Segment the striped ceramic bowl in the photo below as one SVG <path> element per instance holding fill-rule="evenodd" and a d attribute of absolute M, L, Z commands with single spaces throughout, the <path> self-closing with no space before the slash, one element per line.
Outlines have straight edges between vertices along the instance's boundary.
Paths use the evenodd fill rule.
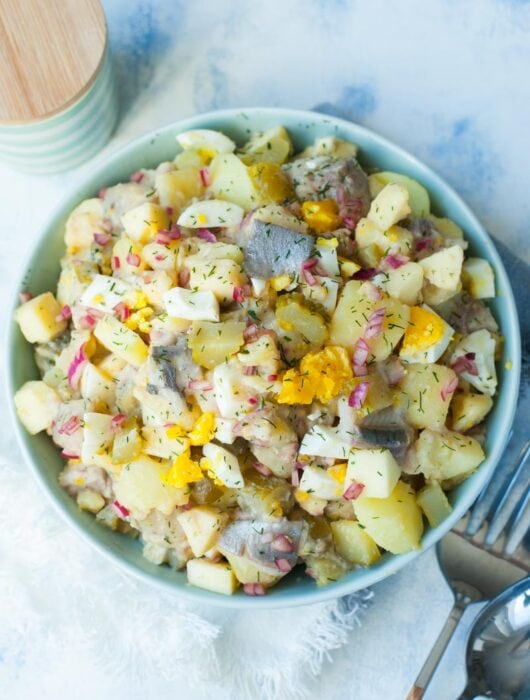
<path fill-rule="evenodd" d="M 65 109 L 47 118 L 22 124 L 10 125 L 0 124 L 0 159 L 20 171 L 35 174 L 51 174 L 73 168 L 87 160 L 98 152 L 108 140 L 116 125 L 118 114 L 118 100 L 114 85 L 113 73 L 110 52 L 107 46 L 95 78 L 83 94 Z"/>

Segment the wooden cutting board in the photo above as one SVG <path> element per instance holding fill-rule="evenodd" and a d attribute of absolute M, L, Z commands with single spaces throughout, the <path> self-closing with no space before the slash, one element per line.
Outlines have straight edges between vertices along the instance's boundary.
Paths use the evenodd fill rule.
<path fill-rule="evenodd" d="M 104 14 L 99 0 L 0 0 L 0 124 L 13 125 L 37 121 L 61 112 L 83 95 L 95 79 L 104 55 L 106 44 L 106 30 Z"/>

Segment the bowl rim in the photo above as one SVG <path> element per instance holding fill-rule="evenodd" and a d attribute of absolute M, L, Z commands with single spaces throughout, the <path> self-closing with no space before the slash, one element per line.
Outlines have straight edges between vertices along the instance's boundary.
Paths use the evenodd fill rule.
<path fill-rule="evenodd" d="M 503 263 L 489 235 L 472 210 L 457 192 L 429 166 L 390 140 L 367 128 L 351 121 L 319 112 L 278 107 L 250 107 L 218 110 L 202 113 L 155 128 L 123 144 L 101 158 L 80 178 L 76 180 L 48 215 L 40 228 L 29 253 L 20 263 L 6 321 L 8 326 L 6 330 L 7 351 L 4 355 L 7 401 L 18 444 L 27 465 L 57 512 L 88 542 L 108 560 L 137 578 L 191 603 L 210 604 L 219 607 L 237 609 L 271 609 L 304 605 L 333 600 L 371 586 L 395 573 L 442 539 L 465 514 L 489 479 L 501 457 L 507 442 L 517 403 L 521 364 L 521 342 L 519 324 L 513 291 Z M 73 513 L 68 512 L 54 496 L 43 473 L 30 453 L 28 445 L 32 438 L 21 425 L 16 414 L 13 397 L 16 390 L 13 371 L 16 325 L 13 321 L 13 314 L 19 303 L 18 295 L 27 271 L 31 266 L 43 241 L 51 232 L 51 223 L 70 208 L 77 192 L 91 179 L 104 176 L 104 171 L 110 164 L 135 151 L 142 145 L 161 134 L 200 127 L 202 120 L 235 118 L 243 115 L 250 117 L 249 124 L 260 115 L 277 117 L 279 124 L 285 116 L 298 120 L 302 123 L 321 121 L 347 130 L 352 129 L 428 176 L 438 191 L 445 191 L 470 221 L 495 268 L 497 288 L 501 288 L 507 321 L 511 334 L 511 369 L 504 377 L 503 390 L 507 396 L 508 408 L 499 418 L 499 434 L 481 467 L 481 478 L 461 497 L 450 515 L 439 525 L 424 532 L 419 549 L 400 555 L 393 555 L 379 567 L 362 569 L 361 585 L 343 579 L 324 587 L 290 592 L 285 596 L 250 597 L 242 595 L 226 596 L 197 588 L 188 584 L 178 587 L 152 573 L 144 570 L 115 553 L 91 533 Z"/>

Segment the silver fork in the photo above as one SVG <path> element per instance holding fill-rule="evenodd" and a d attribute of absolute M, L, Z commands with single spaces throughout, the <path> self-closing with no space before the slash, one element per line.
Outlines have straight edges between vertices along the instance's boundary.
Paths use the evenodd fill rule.
<path fill-rule="evenodd" d="M 525 537 L 530 534 L 530 440 L 526 441 L 518 452 L 511 438 L 504 459 L 480 494 L 469 515 L 454 530 L 474 545 L 494 551 L 495 545 L 500 543 L 500 550 L 495 553 L 522 569 L 530 572 L 530 546 L 524 544 Z M 407 696 L 407 700 L 419 700 L 423 695 L 465 611 L 470 604 L 498 592 L 485 589 L 480 580 L 461 580 L 465 575 L 463 571 L 453 572 L 445 563 L 444 548 L 438 547 L 438 553 L 442 570 L 455 595 L 455 602 L 447 620 L 416 679 L 414 685 Z"/>

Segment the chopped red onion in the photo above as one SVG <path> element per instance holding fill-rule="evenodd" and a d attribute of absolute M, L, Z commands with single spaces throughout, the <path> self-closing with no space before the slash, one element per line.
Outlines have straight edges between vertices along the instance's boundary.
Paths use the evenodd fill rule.
<path fill-rule="evenodd" d="M 384 307 L 379 309 L 378 309 L 371 313 L 368 319 L 368 323 L 364 334 L 364 338 L 369 339 L 374 338 L 378 338 L 381 334 L 386 312 Z"/>
<path fill-rule="evenodd" d="M 354 347 L 353 360 L 353 368 L 355 376 L 364 376 L 368 373 L 366 365 L 369 352 L 369 346 L 363 338 L 359 338 Z"/>
<path fill-rule="evenodd" d="M 255 462 L 254 461 L 253 466 L 256 470 L 257 471 L 264 476 L 268 477 L 272 475 L 272 471 L 265 465 L 259 462 Z"/>
<path fill-rule="evenodd" d="M 297 468 L 296 468 L 292 470 L 291 479 L 291 485 L 294 487 L 298 487 L 300 483 L 300 477 L 299 472 Z"/>
<path fill-rule="evenodd" d="M 276 566 L 280 572 L 284 573 L 288 573 L 291 571 L 292 567 L 288 560 L 284 558 L 279 558 L 281 559 L 276 559 L 275 562 Z"/>
<path fill-rule="evenodd" d="M 265 544 L 272 543 L 272 542 L 274 538 L 274 533 L 271 531 L 267 531 L 269 532 L 264 532 L 261 536 L 261 542 Z"/>
<path fill-rule="evenodd" d="M 173 207 L 169 206 L 166 206 L 165 208 L 166 214 L 170 217 L 172 217 L 174 212 Z"/>
<path fill-rule="evenodd" d="M 243 590 L 246 595 L 253 596 L 262 596 L 266 594 L 266 590 L 262 584 L 254 583 L 247 583 L 243 585 Z"/>
<path fill-rule="evenodd" d="M 277 380 L 278 379 L 278 375 L 276 374 L 271 374 L 267 376 L 267 380 L 272 382 Z"/>
<path fill-rule="evenodd" d="M 440 391 L 440 396 L 444 402 L 450 395 L 454 393 L 458 386 L 458 380 L 455 376 L 444 385 Z"/>
<path fill-rule="evenodd" d="M 243 371 L 244 376 L 253 376 L 257 374 L 257 366 L 246 366 Z"/>
<path fill-rule="evenodd" d="M 209 169 L 206 167 L 204 167 L 199 170 L 200 177 L 202 184 L 205 188 L 209 186 L 210 183 L 209 178 Z"/>
<path fill-rule="evenodd" d="M 422 251 L 428 248 L 431 244 L 431 240 L 428 238 L 421 238 L 423 239 L 416 240 L 415 243 L 415 250 L 418 252 Z"/>
<path fill-rule="evenodd" d="M 248 401 L 251 405 L 255 405 L 259 402 L 258 401 L 255 397 L 250 397 L 248 400 Z"/>
<path fill-rule="evenodd" d="M 59 434 L 71 435 L 78 430 L 81 425 L 81 421 L 79 417 L 74 415 L 69 418 L 58 430 Z"/>
<path fill-rule="evenodd" d="M 97 318 L 93 315 L 89 313 L 87 313 L 87 314 L 82 317 L 81 317 L 80 321 L 82 326 L 87 328 L 90 329 L 94 328 L 97 322 Z"/>
<path fill-rule="evenodd" d="M 63 458 L 68 459 L 78 459 L 81 457 L 77 454 L 68 452 L 69 451 L 64 450 L 60 453 Z"/>
<path fill-rule="evenodd" d="M 29 292 L 23 292 L 19 293 L 19 299 L 21 303 L 26 303 L 32 299 L 33 295 Z"/>
<path fill-rule="evenodd" d="M 99 198 L 102 199 L 104 198 L 108 189 L 107 187 L 104 187 L 99 190 L 98 195 Z"/>
<path fill-rule="evenodd" d="M 460 374 L 463 373 L 467 373 L 473 376 L 478 376 L 479 372 L 475 359 L 476 355 L 472 352 L 470 352 L 460 356 L 452 363 L 451 368 L 456 372 Z"/>
<path fill-rule="evenodd" d="M 408 262 L 409 262 L 409 258 L 407 256 L 400 254 L 392 254 L 394 255 L 389 255 L 384 258 L 383 262 L 393 269 L 397 269 Z"/>
<path fill-rule="evenodd" d="M 185 287 L 188 283 L 190 278 L 190 274 L 189 270 L 185 267 L 183 267 L 179 270 L 178 277 L 178 282 L 180 287 Z"/>
<path fill-rule="evenodd" d="M 167 255 L 161 254 L 156 254 L 153 258 L 159 262 L 161 262 L 167 259 Z"/>
<path fill-rule="evenodd" d="M 206 228 L 199 228 L 197 234 L 198 238 L 199 238 L 208 242 L 213 243 L 217 242 L 217 238 L 213 232 Z"/>
<path fill-rule="evenodd" d="M 311 286 L 315 286 L 317 282 L 317 281 L 313 274 L 307 269 L 302 269 L 302 274 L 306 283 Z"/>
<path fill-rule="evenodd" d="M 95 232 L 93 235 L 95 241 L 98 245 L 103 247 L 107 245 L 110 241 L 111 240 L 111 236 L 107 233 Z"/>
<path fill-rule="evenodd" d="M 122 518 L 127 518 L 129 515 L 129 511 L 126 507 L 119 503 L 119 501 L 115 500 L 111 503 L 114 508 Z"/>
<path fill-rule="evenodd" d="M 344 500 L 354 500 L 358 498 L 361 494 L 364 489 L 364 484 L 357 482 L 353 482 L 346 490 L 343 495 Z"/>
<path fill-rule="evenodd" d="M 198 392 L 196 393 L 211 391 L 213 388 L 213 384 L 210 382 L 205 380 L 193 379 L 188 382 L 187 386 L 189 391 L 193 393 Z"/>
<path fill-rule="evenodd" d="M 112 261 L 112 268 L 115 269 L 119 269 L 121 264 L 120 259 L 118 256 L 113 256 Z"/>
<path fill-rule="evenodd" d="M 137 183 L 141 183 L 145 176 L 145 173 L 144 173 L 140 171 L 137 171 L 130 175 L 130 181 L 133 182 Z"/>
<path fill-rule="evenodd" d="M 56 318 L 56 321 L 66 320 L 70 319 L 72 315 L 72 311 L 70 306 L 65 304 Z"/>
<path fill-rule="evenodd" d="M 168 245 L 172 239 L 171 238 L 169 234 L 169 231 L 165 230 L 159 230 L 155 238 L 155 243 L 163 245 Z"/>
<path fill-rule="evenodd" d="M 283 534 L 278 534 L 273 540 L 271 545 L 271 549 L 277 552 L 287 553 L 294 552 L 295 547 L 291 538 Z"/>
<path fill-rule="evenodd" d="M 238 303 L 242 303 L 245 299 L 245 295 L 242 287 L 236 286 L 233 291 L 233 300 Z"/>
<path fill-rule="evenodd" d="M 128 253 L 126 257 L 126 262 L 130 265 L 134 267 L 139 267 L 141 263 L 141 259 L 139 255 L 132 253 Z"/>
<path fill-rule="evenodd" d="M 246 341 L 253 340 L 255 340 L 258 329 L 256 324 L 252 323 L 249 323 L 246 327 L 243 332 L 243 336 Z"/>
<path fill-rule="evenodd" d="M 370 282 L 366 282 L 363 288 L 368 298 L 373 301 L 378 301 L 382 298 L 382 293 L 380 289 Z"/>
<path fill-rule="evenodd" d="M 316 258 L 310 258 L 308 259 L 302 263 L 302 269 L 305 270 L 310 270 L 314 268 L 318 265 L 318 259 Z"/>
<path fill-rule="evenodd" d="M 358 384 L 353 391 L 352 391 L 348 400 L 348 405 L 355 409 L 360 409 L 364 403 L 369 389 L 369 382 L 364 381 Z"/>
<path fill-rule="evenodd" d="M 69 384 L 73 389 L 77 389 L 85 364 L 89 361 L 85 354 L 85 343 L 79 349 L 70 365 L 67 375 Z"/>
<path fill-rule="evenodd" d="M 130 308 L 123 302 L 119 302 L 114 308 L 114 310 L 118 315 L 122 322 L 128 319 L 131 313 Z"/>
<path fill-rule="evenodd" d="M 352 279 L 364 281 L 371 280 L 379 271 L 375 268 L 366 268 L 360 270 L 353 274 Z"/>
<path fill-rule="evenodd" d="M 121 414 L 116 414 L 111 420 L 111 429 L 114 433 L 121 429 L 126 421 L 126 416 L 127 415 L 119 413 Z"/>

